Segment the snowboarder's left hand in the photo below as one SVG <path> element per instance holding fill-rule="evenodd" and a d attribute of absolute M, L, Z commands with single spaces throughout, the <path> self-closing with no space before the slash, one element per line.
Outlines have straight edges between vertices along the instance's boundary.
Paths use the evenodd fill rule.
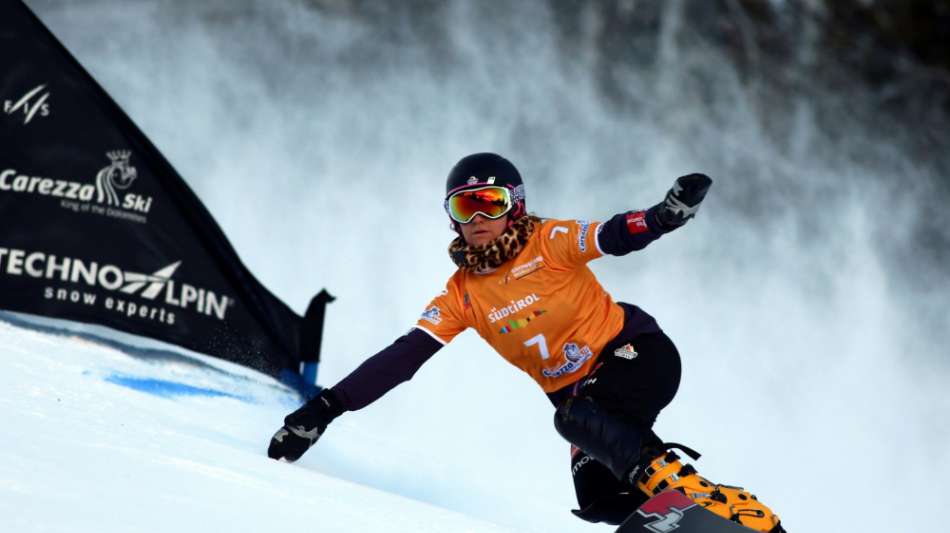
<path fill-rule="evenodd" d="M 661 231 L 669 232 L 685 224 L 689 219 L 694 217 L 699 207 L 712 183 L 711 178 L 704 174 L 695 173 L 677 178 L 673 186 L 668 192 L 663 202 L 650 209 L 654 220 Z"/>
<path fill-rule="evenodd" d="M 275 433 L 271 440 L 268 450 L 268 456 L 273 459 L 283 459 L 289 462 L 296 461 L 318 440 L 332 420 L 344 412 L 343 407 L 330 389 L 325 389 L 299 409 L 287 416 L 284 421 L 284 426 Z"/>

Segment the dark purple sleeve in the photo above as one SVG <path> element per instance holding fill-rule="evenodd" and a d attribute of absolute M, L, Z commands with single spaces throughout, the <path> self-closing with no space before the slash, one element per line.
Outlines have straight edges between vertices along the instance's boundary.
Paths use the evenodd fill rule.
<path fill-rule="evenodd" d="M 654 213 L 655 207 L 645 211 L 634 211 L 617 214 L 602 225 L 597 237 L 600 248 L 604 253 L 617 256 L 625 255 L 633 251 L 640 250 L 659 238 L 665 233 L 660 229 Z"/>
<path fill-rule="evenodd" d="M 410 332 L 396 340 L 392 344 L 368 359 L 331 389 L 346 410 L 353 411 L 360 409 L 370 404 L 401 383 L 410 380 L 418 369 L 436 353 L 443 345 L 421 330 L 413 328 Z"/>

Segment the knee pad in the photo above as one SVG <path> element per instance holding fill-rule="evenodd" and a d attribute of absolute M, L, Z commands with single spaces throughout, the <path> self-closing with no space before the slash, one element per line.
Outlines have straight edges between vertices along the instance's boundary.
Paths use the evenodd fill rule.
<path fill-rule="evenodd" d="M 637 463 L 640 457 L 640 450 L 644 432 L 634 425 L 612 415 L 602 409 L 589 397 L 574 397 L 568 399 L 558 407 L 554 419 L 555 428 L 561 436 L 607 467 L 618 480 L 624 480 L 626 476 Z"/>

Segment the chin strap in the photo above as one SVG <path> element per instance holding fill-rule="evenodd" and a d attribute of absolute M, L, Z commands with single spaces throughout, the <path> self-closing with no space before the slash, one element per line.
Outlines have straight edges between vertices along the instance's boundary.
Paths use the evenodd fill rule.
<path fill-rule="evenodd" d="M 677 454 L 671 449 L 678 449 L 694 460 L 699 458 L 700 454 L 685 446 L 674 443 L 665 443 L 648 455 L 645 454 L 644 461 L 631 472 L 631 481 L 649 497 L 671 489 L 679 491 L 704 508 L 718 515 L 756 531 L 771 533 L 784 533 L 779 517 L 768 507 L 757 500 L 756 496 L 739 487 L 713 483 L 699 475 L 692 465 L 681 463 Z"/>

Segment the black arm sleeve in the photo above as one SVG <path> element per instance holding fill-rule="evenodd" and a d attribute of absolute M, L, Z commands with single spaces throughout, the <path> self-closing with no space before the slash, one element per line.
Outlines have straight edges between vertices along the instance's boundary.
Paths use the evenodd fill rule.
<path fill-rule="evenodd" d="M 351 411 L 360 409 L 370 404 L 401 383 L 409 380 L 423 364 L 431 358 L 443 345 L 421 330 L 413 328 L 410 332 L 396 340 L 392 344 L 368 359 L 331 389 L 346 410 Z"/>
<path fill-rule="evenodd" d="M 617 214 L 602 225 L 597 237 L 600 248 L 604 253 L 617 256 L 625 255 L 633 251 L 640 250 L 663 235 L 656 218 L 655 207 L 645 211 L 635 211 Z"/>

